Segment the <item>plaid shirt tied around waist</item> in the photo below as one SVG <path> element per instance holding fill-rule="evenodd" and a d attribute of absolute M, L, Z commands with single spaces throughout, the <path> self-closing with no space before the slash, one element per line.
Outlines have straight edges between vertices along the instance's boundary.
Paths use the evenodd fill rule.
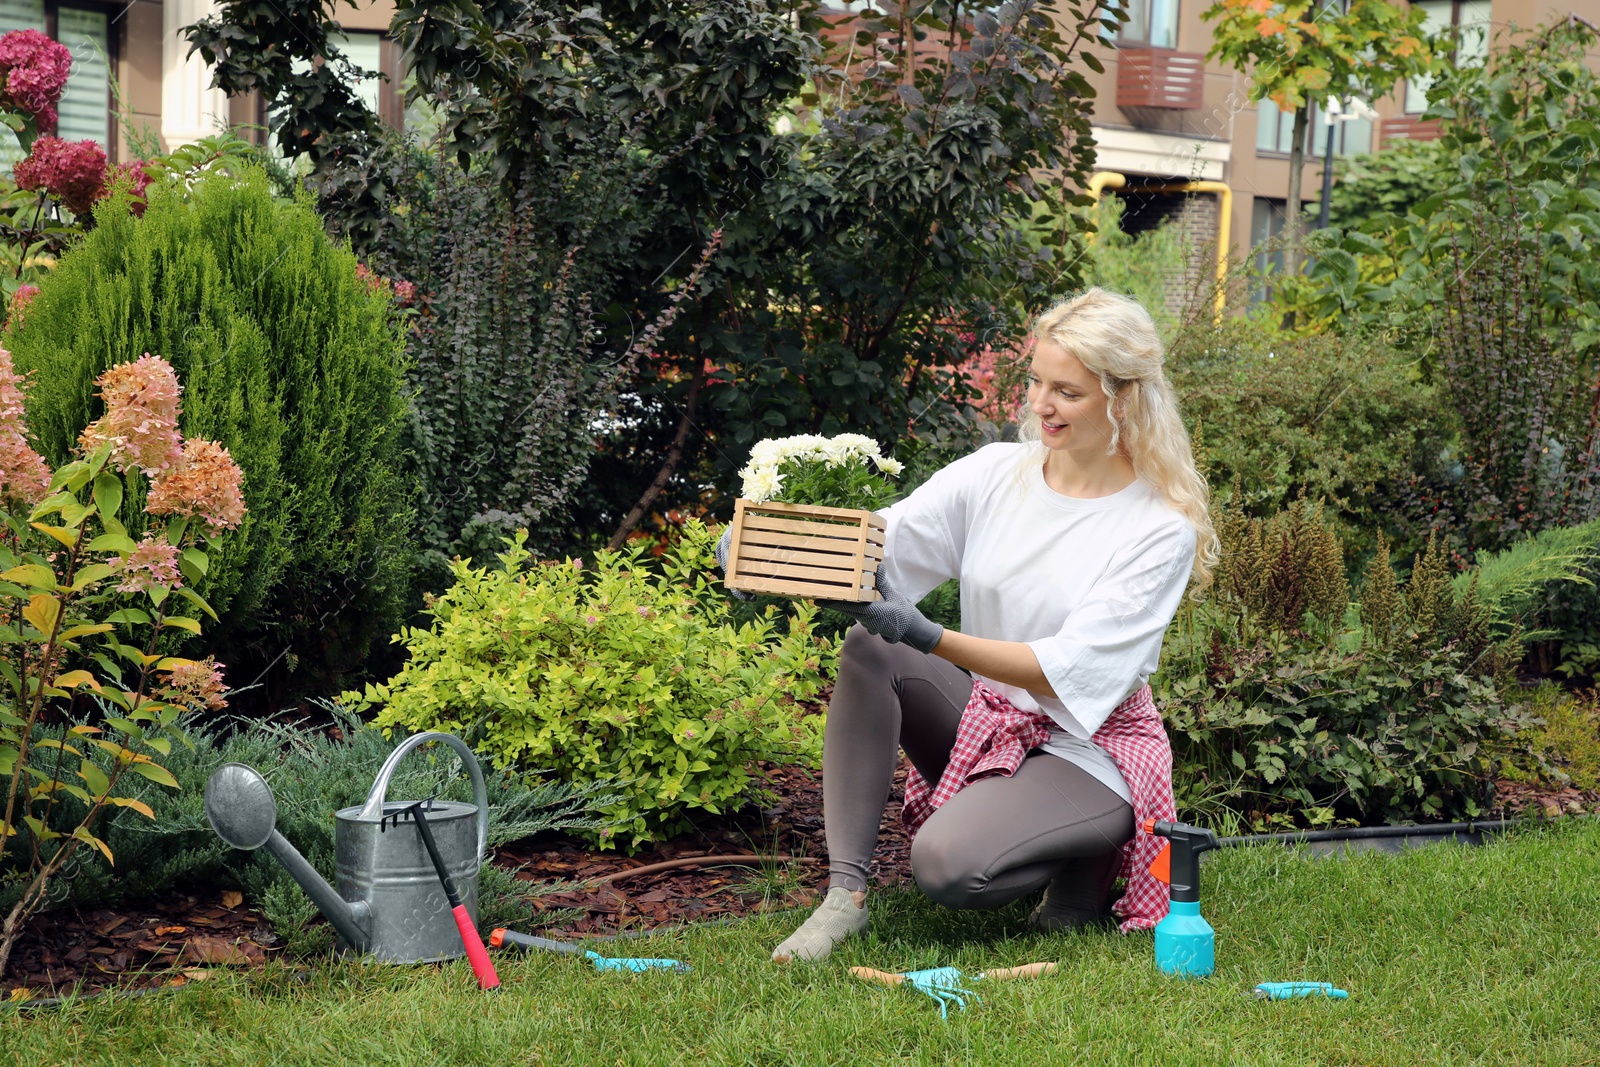
<path fill-rule="evenodd" d="M 1123 846 L 1121 875 L 1128 880 L 1126 893 L 1113 907 L 1123 932 L 1153 928 L 1169 911 L 1169 887 L 1148 872 L 1164 842 L 1142 829 L 1147 819 L 1176 820 L 1172 780 L 1172 756 L 1169 741 L 1148 686 L 1144 686 L 1117 706 L 1091 739 L 1111 756 L 1129 786 L 1136 827 L 1135 836 Z M 1045 745 L 1055 724 L 1046 714 L 1021 710 L 980 681 L 975 681 L 972 695 L 964 711 L 950 759 L 937 784 L 932 786 L 912 767 L 906 785 L 902 819 L 911 838 L 932 813 L 969 783 L 996 774 L 1012 776 L 1031 749 Z"/>

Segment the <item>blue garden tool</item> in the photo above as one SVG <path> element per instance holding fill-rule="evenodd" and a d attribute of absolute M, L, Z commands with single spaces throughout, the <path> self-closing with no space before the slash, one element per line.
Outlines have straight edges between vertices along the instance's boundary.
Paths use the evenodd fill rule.
<path fill-rule="evenodd" d="M 1329 982 L 1263 982 L 1254 987 L 1252 993 L 1257 999 L 1274 1000 L 1320 996 L 1332 999 L 1346 999 L 1349 995 L 1347 991 L 1335 987 Z"/>
<path fill-rule="evenodd" d="M 680 973 L 690 971 L 690 966 L 674 959 L 654 958 L 606 958 L 593 951 L 584 951 L 578 945 L 519 933 L 498 927 L 490 933 L 489 945 L 494 948 L 511 948 L 524 951 L 537 949 L 576 956 L 581 950 L 598 971 L 623 971 L 642 972 L 648 970 L 668 970 Z"/>
<path fill-rule="evenodd" d="M 968 977 L 956 967 L 943 967 L 900 973 L 892 973 L 859 966 L 850 968 L 851 974 L 862 979 L 892 986 L 907 985 L 935 1000 L 939 1004 L 942 1018 L 947 1018 L 947 1008 L 952 1002 L 965 1011 L 967 998 L 982 1002 L 976 993 L 961 985 Z M 1042 962 L 1015 967 L 982 972 L 973 977 L 973 981 L 981 980 L 998 981 L 1034 977 L 1053 973 L 1057 966 L 1054 962 Z"/>
<path fill-rule="evenodd" d="M 689 966 L 675 959 L 659 958 L 606 958 L 591 950 L 584 953 L 598 971 L 624 971 L 641 972 L 654 969 L 669 970 L 682 973 L 690 970 Z"/>

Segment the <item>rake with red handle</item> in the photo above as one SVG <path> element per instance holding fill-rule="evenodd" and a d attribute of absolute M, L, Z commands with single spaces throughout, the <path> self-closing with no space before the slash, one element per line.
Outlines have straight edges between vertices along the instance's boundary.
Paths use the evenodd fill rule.
<path fill-rule="evenodd" d="M 424 800 L 406 807 L 404 814 L 414 818 L 427 851 L 443 886 L 468 957 L 481 989 L 492 990 L 500 987 L 500 982 L 471 916 L 458 894 L 423 813 Z"/>

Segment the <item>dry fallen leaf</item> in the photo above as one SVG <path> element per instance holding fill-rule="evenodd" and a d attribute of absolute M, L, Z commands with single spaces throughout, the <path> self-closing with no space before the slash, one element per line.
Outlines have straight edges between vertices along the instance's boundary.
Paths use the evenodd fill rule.
<path fill-rule="evenodd" d="M 243 901 L 243 896 L 241 892 L 234 890 L 227 890 L 222 893 L 221 900 L 222 906 L 229 909 L 234 909 L 241 905 Z"/>
<path fill-rule="evenodd" d="M 32 999 L 33 994 L 31 990 L 23 985 L 12 989 L 9 995 L 9 999 L 14 1002 Z"/>
<path fill-rule="evenodd" d="M 182 933 L 187 931 L 187 927 L 183 925 L 166 925 L 162 926 L 157 926 L 154 931 L 155 936 L 163 936 L 178 933 Z"/>
<path fill-rule="evenodd" d="M 180 963 L 193 963 L 219 965 L 246 964 L 252 963 L 249 956 L 235 945 L 228 941 L 217 937 L 193 937 L 186 942 L 179 956 Z"/>
<path fill-rule="evenodd" d="M 211 977 L 213 972 L 205 969 L 186 969 L 181 973 L 188 978 L 197 981 L 204 981 Z"/>

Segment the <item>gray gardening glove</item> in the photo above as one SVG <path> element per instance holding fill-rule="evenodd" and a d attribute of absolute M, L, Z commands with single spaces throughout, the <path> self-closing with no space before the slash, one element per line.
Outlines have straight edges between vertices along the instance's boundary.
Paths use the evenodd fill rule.
<path fill-rule="evenodd" d="M 867 630 L 891 643 L 903 643 L 929 655 L 942 639 L 945 627 L 926 618 L 909 598 L 893 591 L 886 577 L 884 568 L 881 564 L 875 573 L 876 587 L 883 600 L 875 602 L 857 602 L 818 600 L 818 605 L 852 616 Z"/>
<path fill-rule="evenodd" d="M 723 573 L 725 580 L 732 537 L 732 524 L 725 527 L 715 549 L 715 556 L 718 567 Z M 755 598 L 750 594 L 739 590 L 727 589 L 728 593 L 735 599 L 749 601 Z"/>

